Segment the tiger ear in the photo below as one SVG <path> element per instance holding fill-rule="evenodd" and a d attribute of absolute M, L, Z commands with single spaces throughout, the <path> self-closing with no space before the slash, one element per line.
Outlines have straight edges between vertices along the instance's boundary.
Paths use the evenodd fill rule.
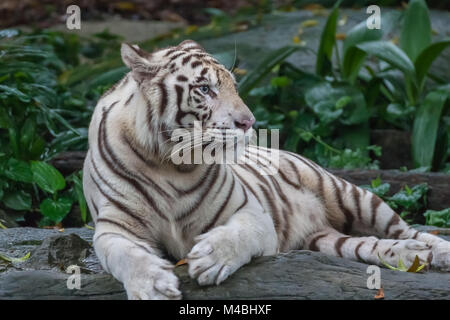
<path fill-rule="evenodd" d="M 131 45 L 126 43 L 122 43 L 121 48 L 121 56 L 123 61 L 125 65 L 131 69 L 133 77 L 136 81 L 140 83 L 145 79 L 154 77 L 159 68 L 155 67 L 151 62 L 152 55 L 149 53 L 141 49 L 136 45 Z"/>
<path fill-rule="evenodd" d="M 180 43 L 178 47 L 179 47 L 186 50 L 187 49 L 196 49 L 201 51 L 205 51 L 205 50 L 201 45 L 196 42 L 192 40 L 184 40 L 184 41 Z"/>

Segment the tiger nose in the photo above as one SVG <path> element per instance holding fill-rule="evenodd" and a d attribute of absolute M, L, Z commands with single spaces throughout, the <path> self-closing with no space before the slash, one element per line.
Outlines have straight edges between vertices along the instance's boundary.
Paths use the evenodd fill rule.
<path fill-rule="evenodd" d="M 252 127 L 252 126 L 255 122 L 255 118 L 253 117 L 247 118 L 249 117 L 244 117 L 244 118 L 237 120 L 235 120 L 235 125 L 236 127 L 244 130 L 244 132 L 245 132 Z"/>

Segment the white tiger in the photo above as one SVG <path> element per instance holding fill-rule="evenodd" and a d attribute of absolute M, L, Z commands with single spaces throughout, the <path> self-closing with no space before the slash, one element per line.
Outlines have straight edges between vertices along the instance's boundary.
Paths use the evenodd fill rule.
<path fill-rule="evenodd" d="M 187 257 L 189 274 L 201 285 L 219 284 L 254 257 L 303 248 L 373 264 L 381 264 L 378 256 L 395 266 L 399 258 L 410 265 L 417 254 L 421 262 L 446 270 L 450 270 L 450 243 L 430 234 L 419 232 L 411 228 L 378 197 L 329 173 L 310 160 L 289 152 L 280 152 L 279 171 L 277 175 L 261 175 L 256 160 L 242 165 L 218 164 L 176 165 L 165 159 L 175 145 L 170 136 L 177 127 L 192 128 L 193 121 L 202 121 L 203 131 L 235 129 L 240 140 L 249 135 L 255 119 L 236 91 L 234 76 L 195 42 L 188 40 L 176 46 L 150 53 L 124 43 L 121 48 L 122 60 L 132 70 L 99 100 L 89 128 L 89 149 L 84 166 L 84 192 L 96 226 L 94 246 L 103 268 L 124 284 L 129 299 L 180 299 L 179 282 L 173 271 L 173 262 Z M 252 158 L 258 147 L 249 146 L 246 156 Z"/>

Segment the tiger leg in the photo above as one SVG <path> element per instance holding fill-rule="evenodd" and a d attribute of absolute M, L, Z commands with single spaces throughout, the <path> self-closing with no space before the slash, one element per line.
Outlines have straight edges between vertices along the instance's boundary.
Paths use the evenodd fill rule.
<path fill-rule="evenodd" d="M 168 299 L 181 299 L 181 293 L 178 289 L 178 279 L 173 272 L 173 265 L 158 256 L 157 252 L 147 245 L 132 241 L 124 237 L 122 234 L 110 231 L 104 232 L 97 230 L 101 229 L 101 223 L 97 223 L 96 232 L 94 236 L 94 247 L 97 255 L 104 269 L 124 284 L 129 300 Z"/>
<path fill-rule="evenodd" d="M 349 232 L 343 232 L 359 235 L 374 235 L 383 238 L 403 240 L 410 239 L 422 242 L 430 246 L 432 250 L 433 254 L 431 265 L 443 270 L 450 270 L 450 242 L 446 241 L 439 237 L 425 232 L 420 232 L 408 225 L 402 218 L 377 196 L 370 192 L 340 179 L 333 178 L 335 189 L 338 194 L 338 203 L 345 216 L 346 224 L 343 229 L 348 229 Z"/>
<path fill-rule="evenodd" d="M 189 268 L 189 275 L 197 280 L 200 285 L 219 284 L 226 279 L 239 268 L 250 261 L 252 257 L 264 255 L 272 255 L 277 252 L 278 244 L 277 236 L 272 219 L 269 213 L 264 212 L 259 203 L 250 195 L 249 200 L 247 205 L 232 215 L 225 225 L 219 226 L 212 229 L 208 232 L 199 236 L 195 240 L 199 242 L 194 246 L 187 257 Z"/>
<path fill-rule="evenodd" d="M 306 247 L 313 251 L 319 251 L 326 254 L 345 258 L 370 264 L 382 265 L 380 258 L 391 265 L 397 266 L 400 258 L 409 267 L 412 263 L 417 255 L 421 263 L 430 263 L 432 258 L 432 252 L 430 246 L 423 242 L 411 239 L 400 240 L 388 239 L 379 239 L 375 237 L 353 237 L 345 235 L 331 228 L 327 228 L 309 236 L 306 241 Z"/>

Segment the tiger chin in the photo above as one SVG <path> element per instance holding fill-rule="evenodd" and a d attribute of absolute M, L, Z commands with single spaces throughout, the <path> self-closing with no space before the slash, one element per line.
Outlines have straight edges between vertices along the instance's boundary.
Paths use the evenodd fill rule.
<path fill-rule="evenodd" d="M 196 125 L 204 134 L 232 130 L 240 141 L 251 134 L 255 118 L 237 93 L 234 75 L 195 42 L 188 40 L 176 46 L 149 53 L 136 46 L 123 44 L 121 48 L 122 61 L 131 71 L 100 98 L 93 114 L 89 129 L 89 148 L 83 169 L 84 193 L 95 224 L 94 247 L 103 268 L 124 284 L 129 299 L 182 299 L 178 280 L 173 271 L 175 261 L 187 259 L 189 275 L 201 285 L 220 284 L 255 256 L 271 255 L 295 249 L 307 249 L 366 263 L 381 265 L 380 258 L 391 265 L 397 265 L 399 258 L 408 266 L 418 255 L 420 262 L 446 271 L 450 271 L 450 243 L 431 234 L 419 232 L 409 226 L 377 196 L 333 175 L 313 162 L 297 154 L 285 151 L 279 151 L 276 173 L 264 174 L 264 156 L 257 156 L 262 147 L 248 144 L 242 156 L 247 160 L 243 163 L 205 163 L 177 164 L 170 160 L 179 139 L 172 139 L 178 130 L 192 133 Z M 194 142 L 188 152 L 205 149 L 212 143 Z"/>

